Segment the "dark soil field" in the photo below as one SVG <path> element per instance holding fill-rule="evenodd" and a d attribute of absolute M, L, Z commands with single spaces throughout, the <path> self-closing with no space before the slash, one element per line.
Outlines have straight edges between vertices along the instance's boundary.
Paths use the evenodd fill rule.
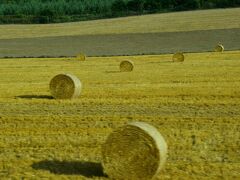
<path fill-rule="evenodd" d="M 8 39 L 0 40 L 0 57 L 28 57 L 51 56 L 55 57 L 64 56 L 74 56 L 79 53 L 84 53 L 89 56 L 100 56 L 123 55 L 153 54 L 173 53 L 177 51 L 188 52 L 201 52 L 212 51 L 216 44 L 220 43 L 224 44 L 225 50 L 236 50 L 240 49 L 240 29 L 207 30 L 184 32 L 174 32 L 152 33 L 119 34 L 111 35 L 88 35 L 68 36 L 52 37 Z"/>

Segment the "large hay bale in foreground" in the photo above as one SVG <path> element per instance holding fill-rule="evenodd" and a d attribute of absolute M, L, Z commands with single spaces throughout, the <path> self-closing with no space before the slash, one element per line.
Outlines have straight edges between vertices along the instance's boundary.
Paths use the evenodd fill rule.
<path fill-rule="evenodd" d="M 76 76 L 69 74 L 59 74 L 52 78 L 52 79 L 50 82 L 50 91 L 52 95 L 55 99 L 71 99 L 76 98 L 80 95 L 81 91 L 82 85 L 80 81 Z"/>
<path fill-rule="evenodd" d="M 214 49 L 215 52 L 223 52 L 224 50 L 224 46 L 222 44 L 218 44 Z"/>
<path fill-rule="evenodd" d="M 174 54 L 172 58 L 173 62 L 183 62 L 185 58 L 183 53 L 179 52 L 178 52 Z"/>
<path fill-rule="evenodd" d="M 78 54 L 76 57 L 77 60 L 81 61 L 85 61 L 86 59 L 86 55 L 84 54 Z"/>
<path fill-rule="evenodd" d="M 135 123 L 130 123 L 125 126 L 121 127 L 109 135 L 102 149 L 103 163 L 104 172 L 108 175 L 110 179 L 119 179 L 126 180 L 124 179 L 139 180 L 149 180 L 155 177 L 159 172 L 162 168 L 166 160 L 167 152 L 167 145 L 164 139 L 161 135 L 156 128 L 146 123 L 140 122 L 133 122 Z"/>
<path fill-rule="evenodd" d="M 133 62 L 129 60 L 124 60 L 126 61 L 122 61 L 120 64 L 120 71 L 123 72 L 128 72 L 132 71 L 134 67 L 134 63 Z"/>

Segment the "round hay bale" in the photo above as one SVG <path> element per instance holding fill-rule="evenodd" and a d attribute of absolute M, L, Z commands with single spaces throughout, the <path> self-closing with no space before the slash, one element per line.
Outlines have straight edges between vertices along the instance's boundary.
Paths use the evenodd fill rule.
<path fill-rule="evenodd" d="M 120 71 L 123 72 L 128 72 L 132 71 L 134 67 L 134 63 L 133 62 L 129 60 L 124 60 L 126 61 L 122 61 L 120 64 Z"/>
<path fill-rule="evenodd" d="M 59 74 L 52 78 L 52 79 L 50 82 L 50 91 L 52 95 L 55 99 L 70 99 L 77 98 L 80 94 L 82 85 L 80 81 L 76 76 L 69 74 Z"/>
<path fill-rule="evenodd" d="M 162 168 L 166 160 L 167 154 L 167 145 L 164 139 L 161 135 L 156 128 L 146 123 L 140 122 L 133 122 L 135 123 L 130 123 L 125 126 L 121 127 L 109 135 L 102 149 L 103 163 L 104 172 L 108 175 L 110 179 L 138 179 L 149 180 L 155 177 L 159 172 Z"/>
<path fill-rule="evenodd" d="M 173 62 L 183 62 L 185 57 L 184 58 L 184 54 L 180 52 L 178 52 L 174 54 L 172 58 Z"/>
<path fill-rule="evenodd" d="M 223 52 L 224 50 L 224 46 L 222 44 L 218 44 L 215 48 L 214 51 L 217 52 Z"/>
<path fill-rule="evenodd" d="M 86 55 L 82 54 L 78 54 L 76 57 L 77 60 L 81 61 L 85 61 L 86 59 Z"/>

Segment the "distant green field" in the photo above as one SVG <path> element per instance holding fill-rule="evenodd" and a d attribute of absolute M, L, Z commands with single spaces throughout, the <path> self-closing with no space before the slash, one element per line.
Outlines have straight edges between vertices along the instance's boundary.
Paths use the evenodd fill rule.
<path fill-rule="evenodd" d="M 109 18 L 127 16 L 169 12 L 202 9 L 226 8 L 233 7 L 240 7 L 240 1 L 236 0 L 228 0 L 230 1 L 222 0 L 181 0 L 183 1 L 175 0 L 105 0 L 53 0 L 49 1 L 43 0 L 1 0 L 0 9 L 0 24 L 38 24 L 55 23 L 68 22 L 89 20 L 105 18 Z"/>

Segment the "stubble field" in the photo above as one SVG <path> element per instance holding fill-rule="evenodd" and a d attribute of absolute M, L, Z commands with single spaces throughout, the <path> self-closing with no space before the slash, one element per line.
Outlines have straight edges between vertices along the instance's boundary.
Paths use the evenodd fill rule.
<path fill-rule="evenodd" d="M 240 60 L 240 50 L 221 53 L 196 53 L 186 54 L 186 60 L 182 63 L 172 63 L 170 54 L 151 56 L 90 57 L 85 61 L 78 61 L 73 58 L 31 59 L 0 59 L 0 66 L 0 179 L 19 179 L 23 178 L 30 179 L 46 178 L 59 179 L 108 179 L 103 173 L 101 163 L 101 146 L 109 134 L 116 128 L 132 121 L 143 121 L 154 125 L 163 135 L 169 147 L 168 159 L 164 169 L 159 176 L 159 179 L 198 179 L 202 178 L 217 179 L 240 179 Z M 74 74 L 79 77 L 83 84 L 83 90 L 80 98 L 75 100 L 56 100 L 51 97 L 48 86 L 52 77 L 63 72 Z M 119 72 L 119 63 L 126 59 L 131 59 L 135 64 L 134 72 Z"/>

